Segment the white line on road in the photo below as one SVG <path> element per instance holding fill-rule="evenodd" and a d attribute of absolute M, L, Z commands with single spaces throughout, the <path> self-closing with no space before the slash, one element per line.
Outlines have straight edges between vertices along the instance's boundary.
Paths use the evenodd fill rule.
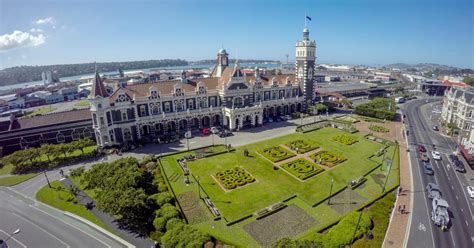
<path fill-rule="evenodd" d="M 15 241 L 19 244 L 25 248 L 26 248 L 28 247 L 21 242 L 12 236 L 9 238 Z M 6 237 L 10 236 L 10 234 L 1 229 L 0 228 L 0 232 L 4 233 L 4 234 L 8 236 Z"/>
<path fill-rule="evenodd" d="M 54 238 L 63 244 L 68 248 L 71 247 L 70 245 L 66 243 L 62 240 L 60 239 L 56 236 L 52 234 L 40 226 L 33 222 L 20 215 L 19 215 L 14 212 L 12 212 L 12 214 L 30 223 L 46 233 Z"/>
<path fill-rule="evenodd" d="M 450 233 L 449 231 L 451 238 L 451 239 L 453 243 L 453 247 L 456 247 L 456 242 L 455 244 L 454 238 L 451 231 Z"/>
<path fill-rule="evenodd" d="M 454 190 L 454 186 L 452 184 L 451 186 L 452 190 Z"/>
<path fill-rule="evenodd" d="M 104 245 L 109 248 L 111 248 L 111 246 L 94 236 L 82 230 L 76 226 L 69 223 L 59 218 L 58 217 L 46 212 L 46 211 L 39 209 L 39 208 L 32 205 L 28 205 L 31 207 L 39 211 L 56 219 L 68 225 L 94 239 L 98 241 Z"/>
<path fill-rule="evenodd" d="M 457 195 L 455 197 L 457 201 L 459 199 Z"/>
<path fill-rule="evenodd" d="M 465 220 L 466 225 L 469 226 L 467 220 Z"/>

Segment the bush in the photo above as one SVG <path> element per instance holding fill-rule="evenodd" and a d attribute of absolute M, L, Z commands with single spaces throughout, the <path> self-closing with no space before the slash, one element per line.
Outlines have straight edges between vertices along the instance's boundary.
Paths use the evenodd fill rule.
<path fill-rule="evenodd" d="M 225 171 L 216 173 L 215 177 L 225 189 L 232 189 L 246 185 L 246 184 L 254 182 L 255 180 L 245 169 L 238 167 L 233 168 L 235 169 L 229 169 Z"/>
<path fill-rule="evenodd" d="M 316 164 L 320 164 L 328 167 L 332 167 L 347 160 L 346 158 L 342 156 L 326 150 L 325 150 L 317 152 L 311 155 L 310 156 L 311 160 L 312 158 Z"/>
<path fill-rule="evenodd" d="M 390 130 L 390 129 L 383 126 L 377 125 L 373 125 L 369 126 L 369 129 L 376 132 L 384 133 L 388 133 Z"/>
<path fill-rule="evenodd" d="M 161 238 L 164 234 L 163 232 L 155 231 L 154 231 L 150 233 L 149 238 L 159 243 L 161 243 Z"/>
<path fill-rule="evenodd" d="M 324 171 L 325 170 L 314 164 L 305 159 L 301 158 L 281 165 L 281 167 L 293 175 L 302 180 L 305 180 Z"/>
<path fill-rule="evenodd" d="M 168 204 L 165 204 L 159 209 L 155 211 L 155 218 L 153 221 L 153 225 L 157 231 L 164 231 L 167 223 L 170 219 L 177 218 L 179 218 L 180 214 L 177 208 L 171 204 L 167 203 Z"/>
<path fill-rule="evenodd" d="M 373 100 L 368 103 L 364 104 L 362 104 L 356 107 L 354 113 L 361 115 L 366 116 L 372 117 L 380 119 L 394 120 L 396 115 L 396 105 L 393 99 L 378 98 L 374 98 Z"/>
<path fill-rule="evenodd" d="M 85 172 L 85 168 L 86 167 L 82 166 L 71 170 L 70 176 L 73 177 L 78 177 L 83 176 L 81 175 Z"/>
<path fill-rule="evenodd" d="M 279 146 L 275 146 L 269 148 L 263 149 L 262 155 L 266 158 L 273 162 L 278 162 L 294 156 L 296 155 Z"/>
<path fill-rule="evenodd" d="M 155 202 L 158 206 L 162 206 L 166 204 L 167 203 L 173 204 L 174 203 L 174 199 L 170 193 L 168 192 L 163 192 L 155 194 L 151 196 L 150 195 L 150 199 L 154 200 Z"/>
<path fill-rule="evenodd" d="M 350 135 L 337 135 L 332 138 L 333 140 L 338 142 L 342 144 L 349 145 L 351 145 L 358 142 L 358 140 L 357 138 Z"/>
<path fill-rule="evenodd" d="M 163 247 L 193 247 L 199 248 L 203 247 L 205 243 L 211 240 L 210 236 L 188 225 L 172 220 L 174 221 L 170 221 L 172 225 L 163 236 L 161 240 Z"/>

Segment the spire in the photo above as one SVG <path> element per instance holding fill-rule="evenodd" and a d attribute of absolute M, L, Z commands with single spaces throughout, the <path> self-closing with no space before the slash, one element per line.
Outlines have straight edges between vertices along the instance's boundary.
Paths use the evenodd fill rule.
<path fill-rule="evenodd" d="M 100 76 L 97 70 L 97 67 L 95 62 L 94 61 L 95 73 L 95 77 L 92 88 L 91 96 L 94 98 L 98 97 L 99 96 L 104 97 L 108 97 L 108 93 L 107 92 Z"/>

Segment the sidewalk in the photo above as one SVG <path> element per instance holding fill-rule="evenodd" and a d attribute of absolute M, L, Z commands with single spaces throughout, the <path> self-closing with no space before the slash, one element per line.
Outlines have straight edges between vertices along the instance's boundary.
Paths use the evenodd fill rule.
<path fill-rule="evenodd" d="M 113 217 L 106 213 L 94 207 L 90 211 L 99 219 L 115 231 L 115 233 L 128 242 L 138 247 L 154 247 L 154 243 L 151 239 L 145 238 L 137 237 L 137 235 L 126 230 L 119 228 L 118 224 Z M 80 190 L 76 198 L 80 204 L 85 206 L 89 202 L 95 202 L 84 192 Z M 71 185 L 74 185 L 70 179 L 66 178 L 60 181 L 64 186 L 67 190 Z"/>

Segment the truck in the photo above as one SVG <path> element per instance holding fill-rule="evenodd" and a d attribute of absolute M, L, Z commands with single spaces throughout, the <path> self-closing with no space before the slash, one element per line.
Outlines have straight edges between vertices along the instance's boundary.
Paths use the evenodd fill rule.
<path fill-rule="evenodd" d="M 449 206 L 446 200 L 437 197 L 432 200 L 432 207 L 431 218 L 435 225 L 440 227 L 442 231 L 447 230 L 448 226 L 450 222 L 450 219 L 448 210 Z"/>

